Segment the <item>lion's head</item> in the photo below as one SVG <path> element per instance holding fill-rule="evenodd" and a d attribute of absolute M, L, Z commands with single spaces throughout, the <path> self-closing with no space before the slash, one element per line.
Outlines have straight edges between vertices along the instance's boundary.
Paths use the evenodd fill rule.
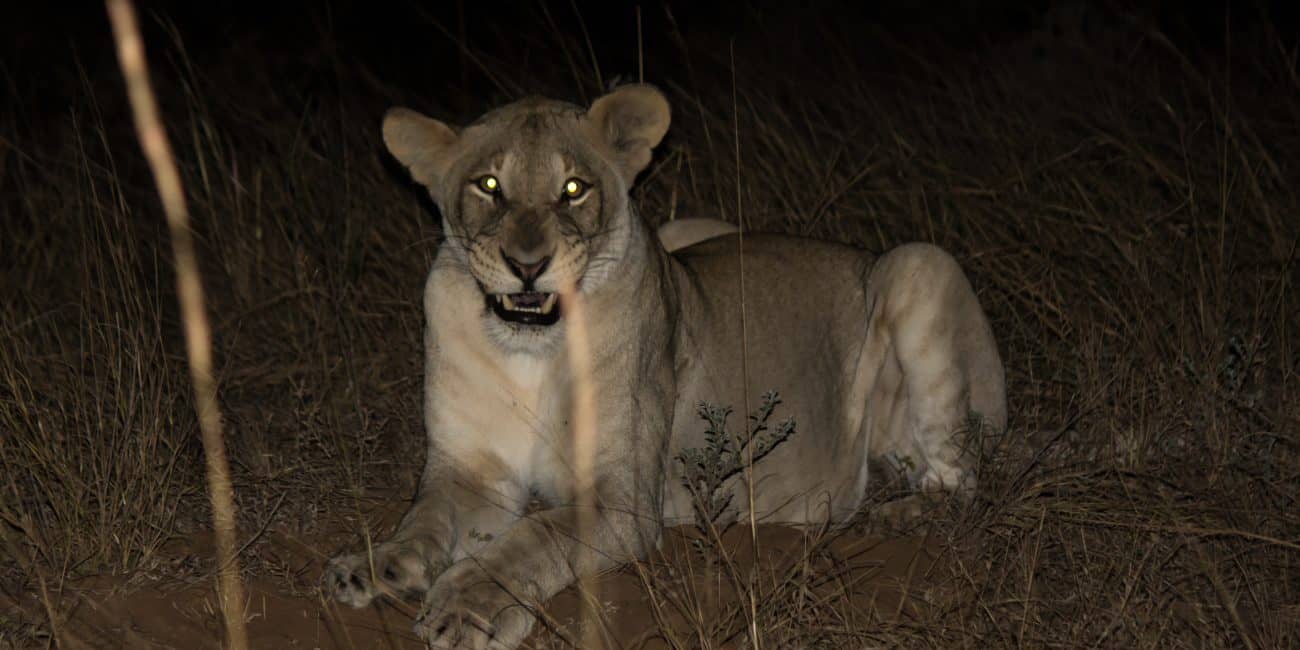
<path fill-rule="evenodd" d="M 667 130 L 671 114 L 664 96 L 650 85 L 625 85 L 596 100 L 589 109 L 558 101 L 530 98 L 493 110 L 469 126 L 457 129 L 406 108 L 392 108 L 383 119 L 383 137 L 388 149 L 430 193 L 442 214 L 446 241 L 440 254 L 454 256 L 475 279 L 484 296 L 484 317 L 513 332 L 537 334 L 561 319 L 558 292 L 568 286 L 588 293 L 606 282 L 626 253 L 633 216 L 628 207 L 628 189 Z"/>

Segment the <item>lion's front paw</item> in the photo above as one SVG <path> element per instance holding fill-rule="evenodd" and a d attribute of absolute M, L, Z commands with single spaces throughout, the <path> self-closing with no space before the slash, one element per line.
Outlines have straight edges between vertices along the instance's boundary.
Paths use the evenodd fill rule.
<path fill-rule="evenodd" d="M 376 596 L 385 595 L 404 597 L 422 595 L 428 590 L 432 582 L 432 574 L 427 560 L 418 548 L 404 544 L 384 544 L 375 548 L 373 555 L 361 554 L 338 556 L 328 563 L 322 576 L 323 585 L 329 594 L 339 602 L 358 608 L 368 606 Z M 375 574 L 380 578 L 377 582 L 374 578 Z"/>
<path fill-rule="evenodd" d="M 529 633 L 535 620 L 521 596 L 510 592 L 475 566 L 455 566 L 441 577 L 428 594 L 422 614 L 415 627 L 416 634 L 425 640 L 431 648 L 488 648 L 504 650 L 517 647 Z"/>
<path fill-rule="evenodd" d="M 368 605 L 376 595 L 370 576 L 367 557 L 363 555 L 349 555 L 332 558 L 326 566 L 322 576 L 323 586 L 328 594 L 339 602 L 358 608 Z"/>

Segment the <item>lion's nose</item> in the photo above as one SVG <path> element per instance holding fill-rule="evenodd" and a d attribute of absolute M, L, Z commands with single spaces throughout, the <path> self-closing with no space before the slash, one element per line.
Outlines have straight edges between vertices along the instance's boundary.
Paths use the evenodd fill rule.
<path fill-rule="evenodd" d="M 508 266 L 513 274 L 524 282 L 526 287 L 530 286 L 533 282 L 545 272 L 552 258 L 550 255 L 543 256 L 535 261 L 525 262 L 519 260 L 511 256 L 502 249 L 502 255 Z"/>

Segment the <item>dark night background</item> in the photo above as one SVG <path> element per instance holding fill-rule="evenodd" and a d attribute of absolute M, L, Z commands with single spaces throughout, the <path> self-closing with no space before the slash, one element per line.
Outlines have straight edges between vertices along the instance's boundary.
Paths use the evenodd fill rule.
<path fill-rule="evenodd" d="M 727 40 L 790 44 L 769 48 L 774 54 L 807 53 L 829 45 L 828 36 L 847 38 L 881 77 L 903 73 L 918 50 L 949 66 L 995 61 L 1014 45 L 1028 42 L 1031 54 L 1042 59 L 1070 46 L 1113 50 L 1119 59 L 1149 55 L 1148 34 L 1157 31 L 1199 66 L 1227 65 L 1230 43 L 1242 47 L 1269 37 L 1292 43 L 1300 22 L 1300 8 L 1289 2 L 1107 2 L 1103 0 L 965 1 L 884 0 L 879 2 L 695 2 L 638 4 L 614 2 L 538 3 L 293 1 L 253 2 L 222 0 L 214 2 L 155 1 L 138 3 L 152 56 L 161 58 L 174 28 L 195 68 L 236 64 L 258 68 L 249 72 L 285 81 L 310 78 L 324 89 L 331 87 L 325 61 L 368 66 L 385 87 L 449 98 L 476 97 L 478 103 L 461 109 L 471 114 L 497 90 L 461 52 L 457 39 L 489 63 L 508 63 L 537 85 L 523 91 L 576 94 L 541 71 L 568 64 L 556 42 L 544 42 L 548 32 L 581 39 L 584 26 L 603 72 L 628 76 L 636 71 L 636 8 L 640 6 L 647 78 L 672 78 L 680 71 L 680 44 L 713 40 L 718 51 L 703 56 L 725 54 Z M 78 83 L 77 64 L 96 82 L 114 82 L 110 35 L 102 8 L 93 2 L 8 3 L 1 11 L 0 38 L 8 85 L 34 115 L 68 97 Z M 568 53 L 587 67 L 591 57 L 585 50 Z"/>

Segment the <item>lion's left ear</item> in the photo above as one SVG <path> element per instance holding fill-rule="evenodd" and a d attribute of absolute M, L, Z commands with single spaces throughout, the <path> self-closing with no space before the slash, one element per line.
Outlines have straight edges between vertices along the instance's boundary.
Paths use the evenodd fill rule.
<path fill-rule="evenodd" d="M 655 87 L 647 84 L 633 84 L 619 87 L 594 101 L 587 114 L 587 119 L 598 137 L 609 147 L 616 157 L 616 161 L 626 183 L 631 186 L 635 178 L 650 162 L 653 148 L 658 145 L 668 130 L 670 122 L 670 107 L 664 95 Z"/>
<path fill-rule="evenodd" d="M 446 150 L 458 140 L 455 131 L 444 123 L 403 107 L 395 107 L 388 110 L 383 119 L 382 128 L 383 140 L 390 153 L 408 169 L 413 179 L 432 191 L 446 171 Z"/>

